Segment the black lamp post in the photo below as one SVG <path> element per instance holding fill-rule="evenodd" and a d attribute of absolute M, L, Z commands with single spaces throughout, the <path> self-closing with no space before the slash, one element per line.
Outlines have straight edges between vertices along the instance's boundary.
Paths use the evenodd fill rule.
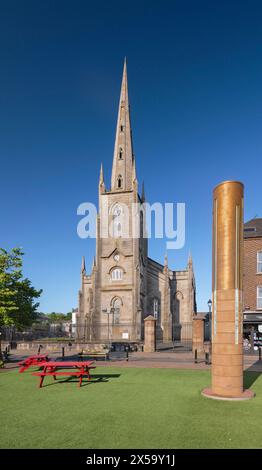
<path fill-rule="evenodd" d="M 114 318 L 115 309 L 116 308 L 112 307 L 109 309 L 102 309 L 103 313 L 107 314 L 108 318 L 107 319 L 108 337 L 108 345 L 110 348 L 111 350 L 112 344 L 112 336 L 113 332 Z M 112 319 L 111 336 L 111 342 L 110 339 L 110 324 L 109 315 L 112 314 Z"/>
<path fill-rule="evenodd" d="M 207 303 L 209 311 L 208 314 L 208 323 L 209 337 L 211 340 L 211 325 L 212 315 L 211 311 L 212 305 L 212 301 L 210 298 Z"/>

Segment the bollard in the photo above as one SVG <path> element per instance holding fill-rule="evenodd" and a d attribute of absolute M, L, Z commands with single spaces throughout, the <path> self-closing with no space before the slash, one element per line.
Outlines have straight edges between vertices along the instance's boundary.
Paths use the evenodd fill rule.
<path fill-rule="evenodd" d="M 207 352 L 205 352 L 205 364 L 208 365 L 209 365 L 209 353 Z"/>
<path fill-rule="evenodd" d="M 195 356 L 194 361 L 196 365 L 197 362 L 197 349 L 195 349 L 194 356 Z"/>
<path fill-rule="evenodd" d="M 65 354 L 65 349 L 66 348 L 62 347 L 62 358 L 64 358 Z"/>
<path fill-rule="evenodd" d="M 129 359 L 129 352 L 127 347 L 126 349 L 126 361 L 130 360 Z"/>

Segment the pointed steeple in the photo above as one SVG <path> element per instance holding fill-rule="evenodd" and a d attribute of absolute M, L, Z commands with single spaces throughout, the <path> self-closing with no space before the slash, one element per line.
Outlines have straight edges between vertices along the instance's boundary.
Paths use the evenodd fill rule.
<path fill-rule="evenodd" d="M 113 163 L 111 181 L 111 190 L 132 190 L 133 168 L 133 158 L 132 138 L 129 105 L 128 92 L 127 73 L 126 58 L 124 64 L 122 81 L 118 114 L 116 133 L 114 151 Z"/>
<path fill-rule="evenodd" d="M 86 273 L 85 259 L 84 255 L 82 258 L 81 273 L 84 274 Z"/>

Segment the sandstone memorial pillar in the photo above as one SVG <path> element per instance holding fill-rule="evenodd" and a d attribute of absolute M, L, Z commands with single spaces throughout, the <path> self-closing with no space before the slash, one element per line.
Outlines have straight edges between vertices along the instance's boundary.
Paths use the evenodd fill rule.
<path fill-rule="evenodd" d="M 213 192 L 213 272 L 212 287 L 213 294 L 212 315 L 212 386 L 202 391 L 203 395 L 212 398 L 234 400 L 242 400 L 251 398 L 255 395 L 249 390 L 243 390 L 243 334 L 242 296 L 243 290 L 242 286 L 243 266 L 243 196 L 244 188 L 242 183 L 235 181 L 227 181 L 218 185 Z"/>
<path fill-rule="evenodd" d="M 193 329 L 192 342 L 192 346 L 193 354 L 196 349 L 198 353 L 204 353 L 204 332 L 205 316 L 200 314 L 199 315 L 195 315 L 193 318 Z"/>
<path fill-rule="evenodd" d="M 144 331 L 144 352 L 155 352 L 156 350 L 156 319 L 151 315 L 150 315 L 144 319 L 145 330 Z"/>

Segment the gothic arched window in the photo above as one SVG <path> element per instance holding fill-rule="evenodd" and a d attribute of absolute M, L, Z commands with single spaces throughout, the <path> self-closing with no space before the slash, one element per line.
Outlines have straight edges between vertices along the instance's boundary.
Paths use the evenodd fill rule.
<path fill-rule="evenodd" d="M 159 315 L 159 300 L 156 298 L 154 298 L 153 301 L 153 315 L 155 319 L 158 319 Z"/>
<path fill-rule="evenodd" d="M 184 298 L 182 292 L 178 291 L 174 294 L 173 299 L 173 316 L 174 324 L 179 324 L 181 320 L 180 316 L 181 312 L 181 304 Z"/>
<path fill-rule="evenodd" d="M 117 188 L 120 189 L 122 188 L 123 179 L 121 175 L 119 175 L 117 179 Z"/>
<path fill-rule="evenodd" d="M 123 210 L 121 206 L 122 205 L 116 204 L 112 211 L 113 217 L 113 237 L 116 238 L 120 237 L 122 236 L 122 232 L 123 214 Z"/>
<path fill-rule="evenodd" d="M 114 281 L 118 281 L 122 280 L 123 276 L 123 272 L 122 269 L 118 268 L 114 268 L 111 272 L 111 279 Z"/>
<path fill-rule="evenodd" d="M 120 321 L 120 313 L 122 302 L 120 298 L 116 298 L 112 300 L 113 316 L 113 324 L 118 324 Z"/>
<path fill-rule="evenodd" d="M 121 146 L 119 149 L 119 159 L 122 160 L 123 158 L 123 150 Z"/>

